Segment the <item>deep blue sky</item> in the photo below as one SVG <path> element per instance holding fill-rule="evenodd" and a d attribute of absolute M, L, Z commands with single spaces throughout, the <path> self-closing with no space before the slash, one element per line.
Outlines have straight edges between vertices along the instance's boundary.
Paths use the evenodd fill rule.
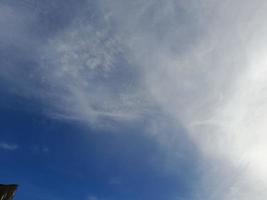
<path fill-rule="evenodd" d="M 64 199 L 89 199 L 94 196 L 100 199 L 158 199 L 173 199 L 177 196 L 184 197 L 190 196 L 190 191 L 194 186 L 197 175 L 197 160 L 192 152 L 193 145 L 185 147 L 181 141 L 180 153 L 185 154 L 189 158 L 182 158 L 181 162 L 177 168 L 178 173 L 170 172 L 162 167 L 162 163 L 166 161 L 166 155 L 159 146 L 160 145 L 142 130 L 145 125 L 141 123 L 133 126 L 123 126 L 115 131 L 90 129 L 90 127 L 82 126 L 78 123 L 73 123 L 50 119 L 36 112 L 23 109 L 25 103 L 27 107 L 32 106 L 17 97 L 7 95 L 2 98 L 9 102 L 1 102 L 0 116 L 1 124 L 0 130 L 1 134 L 1 142 L 17 146 L 13 149 L 1 148 L 0 152 L 1 162 L 1 182 L 6 183 L 16 183 L 20 185 L 16 199 L 41 199 L 45 200 Z"/>

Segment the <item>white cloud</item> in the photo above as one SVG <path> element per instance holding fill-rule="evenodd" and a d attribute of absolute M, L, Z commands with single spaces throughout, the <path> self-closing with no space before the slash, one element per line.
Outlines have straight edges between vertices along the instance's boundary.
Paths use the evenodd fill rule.
<path fill-rule="evenodd" d="M 0 142 L 0 149 L 8 151 L 13 151 L 18 149 L 18 145 L 17 144 L 13 144 L 4 142 Z"/>
<path fill-rule="evenodd" d="M 263 1 L 201 1 L 167 1 L 145 2 L 141 0 L 131 4 L 121 1 L 114 3 L 104 2 L 110 18 L 119 24 L 121 37 L 130 50 L 130 56 L 137 66 L 141 66 L 141 70 L 147 85 L 147 89 L 162 108 L 169 113 L 186 128 L 192 139 L 210 164 L 204 169 L 203 179 L 199 191 L 195 191 L 196 199 L 265 199 L 267 195 L 266 175 L 267 175 L 265 155 L 267 151 L 266 144 L 266 96 L 267 79 L 266 66 L 266 32 L 265 11 L 267 3 Z"/>

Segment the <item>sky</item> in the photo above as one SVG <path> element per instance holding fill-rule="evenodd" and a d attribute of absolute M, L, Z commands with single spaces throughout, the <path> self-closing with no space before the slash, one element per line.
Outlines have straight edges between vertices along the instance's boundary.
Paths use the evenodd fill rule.
<path fill-rule="evenodd" d="M 267 196 L 267 124 L 267 105 L 265 101 L 267 97 L 267 28 L 266 16 L 267 2 L 262 0 L 201 0 L 110 0 L 0 0 L 0 7 L 0 171 L 1 183 L 19 183 L 16 199 L 57 200 L 77 199 L 82 200 L 204 200 L 265 200 Z"/>

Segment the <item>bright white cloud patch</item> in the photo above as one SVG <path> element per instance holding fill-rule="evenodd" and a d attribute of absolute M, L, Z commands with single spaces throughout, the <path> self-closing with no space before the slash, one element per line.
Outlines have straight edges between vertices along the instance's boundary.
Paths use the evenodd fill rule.
<path fill-rule="evenodd" d="M 136 3 L 130 6 L 120 1 L 116 1 L 119 5 L 111 3 L 105 3 L 110 11 L 114 16 L 114 20 L 124 25 L 119 31 L 126 31 L 125 43 L 129 48 L 133 59 L 142 69 L 148 90 L 159 105 L 186 127 L 192 139 L 196 142 L 203 153 L 212 163 L 204 172 L 202 186 L 195 193 L 196 198 L 204 199 L 263 199 L 267 197 L 266 186 L 266 147 L 266 94 L 265 90 L 267 86 L 266 59 L 266 24 L 265 20 L 266 16 L 265 11 L 267 4 L 263 1 L 250 2 L 246 1 L 229 1 L 221 2 L 206 1 L 202 3 L 195 1 L 177 3 L 173 1 L 163 2 Z M 181 23 L 180 18 L 185 19 L 185 23 Z M 177 23 L 173 22 L 176 16 Z"/>

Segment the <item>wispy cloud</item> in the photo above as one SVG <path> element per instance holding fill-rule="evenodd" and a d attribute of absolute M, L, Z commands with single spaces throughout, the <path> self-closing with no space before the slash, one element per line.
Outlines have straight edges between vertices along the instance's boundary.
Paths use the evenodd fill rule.
<path fill-rule="evenodd" d="M 115 4 L 104 1 L 105 8 L 112 14 L 108 16 L 118 24 L 120 36 L 129 49 L 129 54 L 136 66 L 142 66 L 141 71 L 147 87 L 153 99 L 168 113 L 186 128 L 190 136 L 210 164 L 201 166 L 203 170 L 203 179 L 195 194 L 195 198 L 206 199 L 264 199 L 267 195 L 265 188 L 267 187 L 266 178 L 266 138 L 265 133 L 267 129 L 265 123 L 267 105 L 264 103 L 266 95 L 265 91 L 267 78 L 265 69 L 266 61 L 265 56 L 267 48 L 263 45 L 266 41 L 265 12 L 267 5 L 264 1 L 234 1 L 206 1 L 202 2 L 192 1 L 164 1 L 149 2 L 138 1 L 132 5 L 119 0 Z"/>
<path fill-rule="evenodd" d="M 114 177 L 109 180 L 109 184 L 114 185 L 120 185 L 122 183 L 121 179 L 117 177 Z"/>
<path fill-rule="evenodd" d="M 0 142 L 0 149 L 8 151 L 13 151 L 18 149 L 18 145 L 16 144 L 8 143 L 4 142 Z"/>
<path fill-rule="evenodd" d="M 43 146 L 36 145 L 32 146 L 31 145 L 30 149 L 32 152 L 33 153 L 39 154 L 42 153 L 48 153 L 50 151 L 48 147 L 47 146 Z"/>
<path fill-rule="evenodd" d="M 50 42 L 44 49 L 44 54 L 41 66 L 42 74 L 45 78 L 48 84 L 52 86 L 50 90 L 46 91 L 54 111 L 53 116 L 65 119 L 71 119 L 83 121 L 93 125 L 102 124 L 97 122 L 107 118 L 120 121 L 127 121 L 135 119 L 147 110 L 145 95 L 135 85 L 137 81 L 133 74 L 129 74 L 129 69 L 134 73 L 136 73 L 134 69 L 127 68 L 123 65 L 129 65 L 128 61 L 123 59 L 123 46 L 117 36 L 112 35 L 109 29 L 97 29 L 91 25 L 86 23 L 86 18 L 81 17 L 85 22 L 76 23 L 60 36 L 53 39 Z M 127 78 L 127 73 L 132 76 Z"/>
<path fill-rule="evenodd" d="M 97 200 L 99 199 L 95 196 L 90 195 L 87 200 Z"/>

